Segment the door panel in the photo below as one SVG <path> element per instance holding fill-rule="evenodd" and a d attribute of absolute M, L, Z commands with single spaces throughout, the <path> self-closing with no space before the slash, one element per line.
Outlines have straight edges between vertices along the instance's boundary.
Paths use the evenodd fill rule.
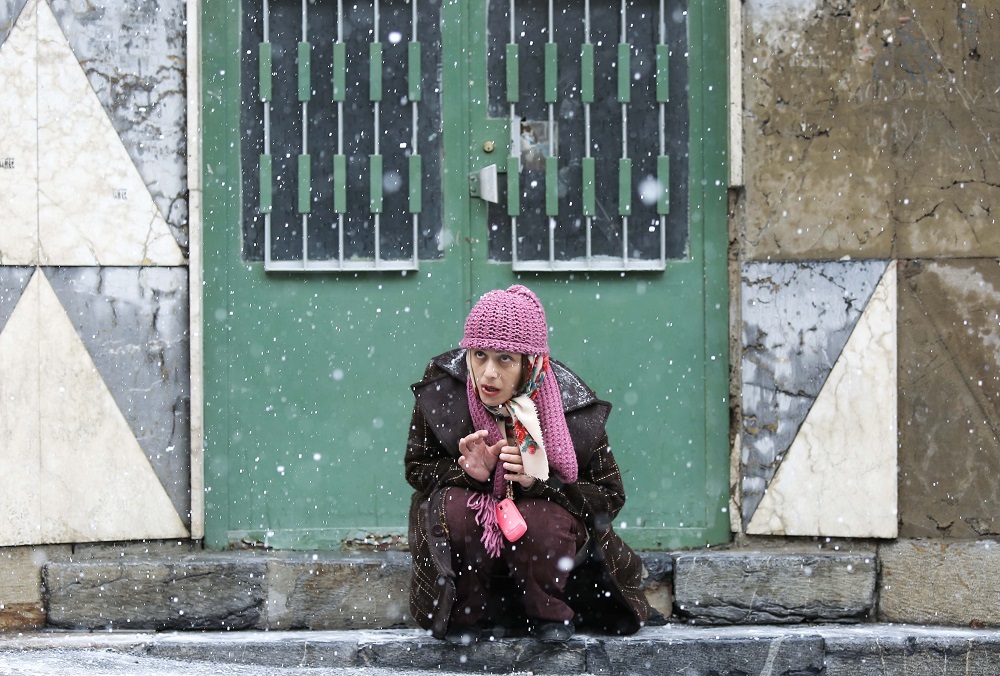
<path fill-rule="evenodd" d="M 456 345 L 467 310 L 483 291 L 520 282 L 536 290 L 547 307 L 553 351 L 616 405 L 608 430 L 625 479 L 629 500 L 620 520 L 624 537 L 637 547 L 674 548 L 727 539 L 728 459 L 724 65 L 705 62 L 707 44 L 726 44 L 723 6 L 698 3 L 687 9 L 658 2 L 544 4 L 490 0 L 387 2 L 366 5 L 278 3 L 240 6 L 235 0 L 205 0 L 205 250 L 206 524 L 208 544 L 227 547 L 244 540 L 283 548 L 384 546 L 404 533 L 409 491 L 402 477 L 402 455 L 413 401 L 407 385 L 419 378 L 428 357 Z M 494 163 L 500 171 L 496 204 L 471 196 L 471 176 Z"/>

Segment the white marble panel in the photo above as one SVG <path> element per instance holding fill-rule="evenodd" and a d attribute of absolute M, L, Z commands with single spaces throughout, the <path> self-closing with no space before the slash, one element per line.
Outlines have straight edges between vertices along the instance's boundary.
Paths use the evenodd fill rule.
<path fill-rule="evenodd" d="M 750 262 L 742 266 L 742 362 L 741 493 L 743 526 L 748 525 L 765 490 L 780 465 L 888 265 L 888 261 Z"/>
<path fill-rule="evenodd" d="M 200 43 L 184 36 L 188 23 L 186 16 L 195 9 L 186 7 L 187 0 L 162 0 L 155 2 L 81 2 L 77 0 L 48 0 L 53 12 L 90 83 L 165 219 L 182 247 L 187 244 L 188 206 L 185 164 L 187 146 L 186 139 L 198 137 L 185 131 L 185 105 L 194 101 L 200 102 L 200 97 L 186 95 L 197 90 L 197 85 L 186 86 L 188 71 L 197 58 L 188 58 L 187 46 Z"/>
<path fill-rule="evenodd" d="M 36 188 L 38 171 L 37 160 L 37 88 L 35 63 L 37 47 L 36 0 L 30 0 L 11 30 L 7 39 L 0 47 L 0 82 L 3 90 L 0 96 L 0 265 L 16 265 L 33 264 L 37 261 L 38 231 Z"/>
<path fill-rule="evenodd" d="M 746 532 L 753 534 L 894 538 L 897 534 L 897 417 L 896 263 L 891 263 L 887 269 L 752 518 Z"/>
<path fill-rule="evenodd" d="M 38 356 L 39 324 L 38 279 L 41 275 L 36 270 L 0 335 L 0 546 L 26 544 L 38 541 L 41 521 L 39 425 L 39 365 Z"/>
<path fill-rule="evenodd" d="M 49 283 L 41 273 L 36 273 L 39 283 L 39 320 L 45 328 L 39 339 L 40 391 L 45 393 L 40 404 L 41 481 L 43 542 L 76 542 L 186 537 L 188 533 Z"/>
<path fill-rule="evenodd" d="M 46 265 L 180 265 L 184 263 L 183 255 L 73 53 L 47 4 L 41 1 L 38 6 L 38 135 L 39 155 L 38 178 L 39 263 Z"/>

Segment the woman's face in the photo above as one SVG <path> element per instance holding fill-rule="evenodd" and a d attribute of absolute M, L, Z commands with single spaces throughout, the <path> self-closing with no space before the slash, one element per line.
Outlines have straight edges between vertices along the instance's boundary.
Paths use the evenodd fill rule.
<path fill-rule="evenodd" d="M 522 371 L 522 359 L 520 354 L 481 349 L 471 349 L 470 354 L 470 362 L 480 398 L 487 405 L 495 406 L 505 403 L 513 397 L 516 390 L 521 381 Z"/>

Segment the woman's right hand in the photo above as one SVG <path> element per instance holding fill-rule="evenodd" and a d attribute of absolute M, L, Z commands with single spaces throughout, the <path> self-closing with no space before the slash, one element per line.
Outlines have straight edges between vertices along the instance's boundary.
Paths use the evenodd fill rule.
<path fill-rule="evenodd" d="M 493 475 L 500 453 L 507 441 L 502 440 L 491 446 L 487 445 L 485 441 L 488 433 L 484 430 L 479 430 L 459 440 L 460 459 L 459 464 L 468 475 L 478 481 L 485 482 Z"/>

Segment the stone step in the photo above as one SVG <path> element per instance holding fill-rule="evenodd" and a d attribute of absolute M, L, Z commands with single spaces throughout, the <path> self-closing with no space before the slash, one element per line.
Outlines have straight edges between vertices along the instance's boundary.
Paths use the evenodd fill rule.
<path fill-rule="evenodd" d="M 631 637 L 604 637 L 577 635 L 565 644 L 545 644 L 529 639 L 507 639 L 460 648 L 434 639 L 419 630 L 280 632 L 276 631 L 135 633 L 44 632 L 24 635 L 0 634 L 0 664 L 4 655 L 20 654 L 22 663 L 27 653 L 58 650 L 61 654 L 99 651 L 133 656 L 137 670 L 142 659 L 171 660 L 170 664 L 191 665 L 202 663 L 224 665 L 227 673 L 239 666 L 267 667 L 277 674 L 286 668 L 302 675 L 304 668 L 372 667 L 409 673 L 438 672 L 565 674 L 740 674 L 856 676 L 860 674 L 945 674 L 960 669 L 963 674 L 1000 674 L 1000 631 L 866 623 L 854 625 L 788 625 L 711 627 L 684 625 L 648 627 Z"/>
<path fill-rule="evenodd" d="M 124 550 L 112 558 L 99 556 L 48 562 L 42 569 L 46 623 L 51 627 L 80 630 L 296 630 L 380 629 L 415 626 L 408 614 L 409 555 L 402 552 L 358 553 L 319 552 L 303 553 L 246 551 L 216 552 L 195 551 L 173 555 L 135 553 Z M 715 551 L 704 550 L 697 553 L 644 553 L 647 596 L 664 619 L 697 624 L 765 624 L 815 622 L 853 623 L 874 620 L 877 561 L 873 552 Z"/>

